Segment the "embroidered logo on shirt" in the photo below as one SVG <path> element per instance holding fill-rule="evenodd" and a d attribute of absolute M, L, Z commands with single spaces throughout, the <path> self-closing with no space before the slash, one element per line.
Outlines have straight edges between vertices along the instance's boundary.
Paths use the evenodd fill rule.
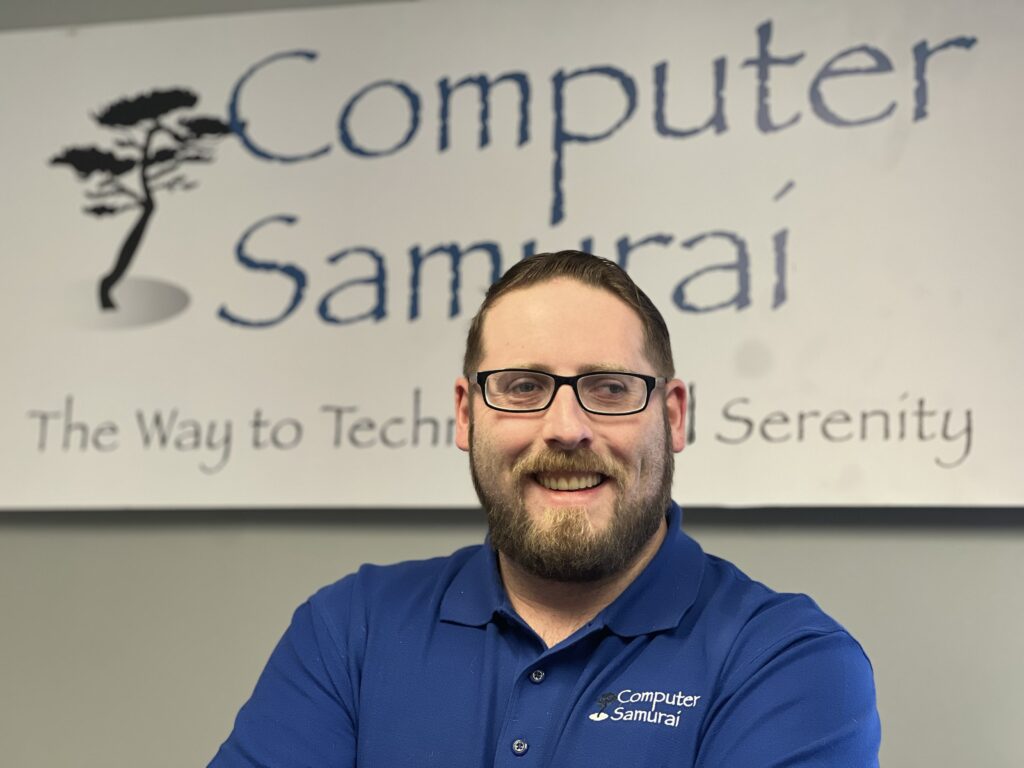
<path fill-rule="evenodd" d="M 654 691 L 635 691 L 631 689 L 624 689 L 616 693 L 607 691 L 597 699 L 598 710 L 588 715 L 589 719 L 596 722 L 607 721 L 636 721 L 662 725 L 669 727 L 678 727 L 683 710 L 695 708 L 703 696 L 687 694 L 681 691 L 672 692 Z M 609 714 L 606 710 L 612 703 L 618 703 Z"/>
<path fill-rule="evenodd" d="M 604 711 L 610 703 L 614 701 L 617 696 L 613 693 L 609 692 L 604 694 L 603 694 L 598 698 L 597 703 L 600 707 L 599 711 L 592 713 L 587 717 L 592 720 L 598 722 L 609 718 L 609 715 Z"/>

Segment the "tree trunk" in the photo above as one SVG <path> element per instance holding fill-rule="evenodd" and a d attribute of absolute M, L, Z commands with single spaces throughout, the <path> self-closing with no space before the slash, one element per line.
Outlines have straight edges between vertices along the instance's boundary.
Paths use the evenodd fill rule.
<path fill-rule="evenodd" d="M 155 204 L 150 201 L 143 205 L 142 212 L 122 245 L 116 262 L 110 272 L 103 277 L 99 284 L 99 298 L 101 308 L 106 311 L 116 309 L 116 305 L 111 297 L 111 293 L 114 287 L 125 274 L 140 244 L 148 222 L 155 208 Z"/>

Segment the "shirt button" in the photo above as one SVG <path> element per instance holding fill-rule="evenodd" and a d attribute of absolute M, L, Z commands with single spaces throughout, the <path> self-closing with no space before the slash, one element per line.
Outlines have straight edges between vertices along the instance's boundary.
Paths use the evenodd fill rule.
<path fill-rule="evenodd" d="M 528 745 L 527 742 L 521 739 L 516 739 L 511 746 L 513 752 L 518 756 L 520 756 L 526 753 L 528 749 Z"/>
<path fill-rule="evenodd" d="M 538 684 L 542 682 L 545 678 L 545 672 L 540 669 L 534 669 L 530 674 L 529 678 L 533 683 Z"/>

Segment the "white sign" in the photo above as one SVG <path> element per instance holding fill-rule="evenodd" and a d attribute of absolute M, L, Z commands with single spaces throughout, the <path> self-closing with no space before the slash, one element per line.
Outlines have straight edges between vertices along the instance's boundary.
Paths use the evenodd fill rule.
<path fill-rule="evenodd" d="M 0 35 L 4 187 L 0 508 L 352 506 L 429 507 L 475 505 L 465 456 L 453 446 L 452 395 L 468 324 L 487 286 L 524 254 L 580 247 L 619 261 L 660 307 L 673 333 L 677 372 L 692 386 L 691 445 L 677 460 L 676 499 L 697 505 L 1023 504 L 1018 441 L 1024 427 L 1022 329 L 1016 304 L 1024 272 L 1018 249 L 1023 9 L 1016 3 L 844 3 L 821 8 L 798 2 L 579 3 L 384 5 Z"/>

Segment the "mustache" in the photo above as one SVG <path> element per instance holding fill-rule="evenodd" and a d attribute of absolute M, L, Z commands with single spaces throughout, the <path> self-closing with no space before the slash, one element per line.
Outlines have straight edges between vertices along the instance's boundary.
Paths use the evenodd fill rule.
<path fill-rule="evenodd" d="M 517 482 L 530 475 L 541 473 L 557 473 L 561 472 L 594 473 L 603 474 L 621 483 L 625 480 L 626 468 L 612 459 L 605 459 L 586 448 L 569 451 L 546 449 L 537 453 L 524 457 L 515 463 L 512 469 L 512 476 Z"/>

